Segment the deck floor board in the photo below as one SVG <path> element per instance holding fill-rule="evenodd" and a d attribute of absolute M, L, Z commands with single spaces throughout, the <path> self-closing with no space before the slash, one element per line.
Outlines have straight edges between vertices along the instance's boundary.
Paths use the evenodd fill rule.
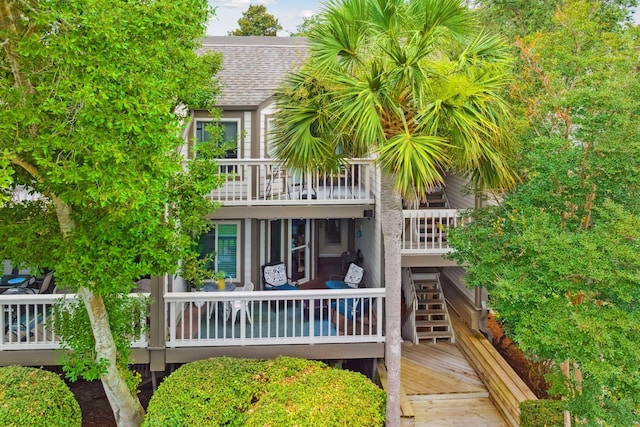
<path fill-rule="evenodd" d="M 411 405 L 413 417 L 403 417 L 401 426 L 432 427 L 480 426 L 487 427 L 504 427 L 506 423 L 488 396 L 488 391 L 475 371 L 455 344 L 447 343 L 436 343 L 420 344 L 404 343 L 402 348 L 401 383 Z"/>

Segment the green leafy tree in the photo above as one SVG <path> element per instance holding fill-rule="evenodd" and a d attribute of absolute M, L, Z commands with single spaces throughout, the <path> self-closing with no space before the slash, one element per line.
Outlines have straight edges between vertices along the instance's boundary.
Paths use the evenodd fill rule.
<path fill-rule="evenodd" d="M 509 114 L 502 93 L 510 81 L 508 68 L 510 61 L 501 38 L 482 32 L 476 32 L 471 13 L 462 1 L 445 0 L 415 1 L 393 0 L 346 0 L 332 2 L 320 18 L 321 24 L 313 27 L 309 35 L 310 58 L 302 70 L 291 75 L 277 95 L 278 109 L 274 136 L 276 156 L 294 169 L 303 170 L 335 171 L 345 158 L 375 154 L 383 175 L 382 187 L 381 224 L 385 249 L 386 323 L 386 362 L 389 375 L 387 417 L 389 425 L 397 425 L 400 417 L 399 399 L 401 342 L 400 323 L 401 302 L 400 247 L 402 220 L 401 196 L 410 199 L 421 198 L 431 188 L 442 183 L 445 171 L 452 170 L 470 178 L 475 189 L 510 187 L 515 178 L 507 162 L 510 145 L 505 129 Z"/>
<path fill-rule="evenodd" d="M 473 2 L 477 6 L 482 22 L 489 27 L 510 37 L 530 35 L 534 33 L 550 31 L 553 27 L 553 16 L 564 4 L 566 0 L 544 0 L 540 1 L 524 0 L 477 0 Z M 595 8 L 593 12 L 598 14 L 597 20 L 603 25 L 616 26 L 623 21 L 630 22 L 633 9 L 638 5 L 638 0 L 607 0 L 599 2 L 599 7 Z"/>
<path fill-rule="evenodd" d="M 304 17 L 302 24 L 298 25 L 295 32 L 290 33 L 290 36 L 295 37 L 302 37 L 306 36 L 311 33 L 313 27 L 319 24 L 320 20 L 320 15 L 315 14 L 308 17 Z"/>
<path fill-rule="evenodd" d="M 277 32 L 283 29 L 277 18 L 267 12 L 266 6 L 262 5 L 250 5 L 248 9 L 242 13 L 243 16 L 238 20 L 239 28 L 229 32 L 228 35 L 233 36 L 277 36 Z"/>
<path fill-rule="evenodd" d="M 638 99 L 640 87 L 637 51 L 638 28 L 613 27 L 603 20 L 602 4 L 590 1 L 570 1 L 555 14 L 550 31 L 524 38 L 520 43 L 523 62 L 523 73 L 513 91 L 521 101 L 529 125 L 522 129 L 523 148 L 519 168 L 525 181 L 506 196 L 503 205 L 472 213 L 474 222 L 466 228 L 452 231 L 450 240 L 455 249 L 454 258 L 467 264 L 467 284 L 487 287 L 491 306 L 501 318 L 509 335 L 528 353 L 554 362 L 550 376 L 551 392 L 566 398 L 569 411 L 588 425 L 620 426 L 637 424 L 640 414 L 640 275 L 640 232 L 637 225 L 640 221 L 640 137 Z"/>
<path fill-rule="evenodd" d="M 119 426 L 140 425 L 145 414 L 135 394 L 136 382 L 127 368 L 129 361 L 119 331 L 130 331 L 141 310 L 139 305 L 130 305 L 132 313 L 108 312 L 123 294 L 127 294 L 138 277 L 171 273 L 193 242 L 192 236 L 206 227 L 202 216 L 213 207 L 202 195 L 220 183 L 208 160 L 215 154 L 203 146 L 201 156 L 184 170 L 178 149 L 184 142 L 180 136 L 184 123 L 185 106 L 207 108 L 213 105 L 217 88 L 212 77 L 221 64 L 219 56 L 196 56 L 195 51 L 211 10 L 205 0 L 179 0 L 144 2 L 113 2 L 102 0 L 23 2 L 0 0 L 0 171 L 0 254 L 33 269 L 54 268 L 56 283 L 76 291 L 86 311 L 91 347 L 83 346 L 77 352 L 90 357 L 69 367 L 69 375 L 101 379 Z M 26 192 L 30 197 L 15 197 Z"/>

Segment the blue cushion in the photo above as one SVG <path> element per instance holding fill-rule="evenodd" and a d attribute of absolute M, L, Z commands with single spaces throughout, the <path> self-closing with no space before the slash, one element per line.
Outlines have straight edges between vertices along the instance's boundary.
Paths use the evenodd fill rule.
<path fill-rule="evenodd" d="M 325 281 L 325 286 L 330 289 L 350 289 L 350 287 L 343 281 L 339 280 L 336 280 L 332 281 Z"/>
<path fill-rule="evenodd" d="M 349 298 L 344 300 L 340 300 L 336 303 L 335 301 L 331 303 L 331 308 L 337 311 L 338 314 L 342 315 L 351 321 L 353 319 L 354 309 L 353 311 L 354 304 L 358 304 L 359 299 L 355 302 L 353 298 Z M 356 316 L 360 315 L 359 304 L 356 308 Z"/>
<path fill-rule="evenodd" d="M 269 286 L 265 287 L 265 290 L 297 290 L 299 289 L 295 286 L 288 283 L 285 283 L 287 284 L 276 286 L 271 287 Z"/>

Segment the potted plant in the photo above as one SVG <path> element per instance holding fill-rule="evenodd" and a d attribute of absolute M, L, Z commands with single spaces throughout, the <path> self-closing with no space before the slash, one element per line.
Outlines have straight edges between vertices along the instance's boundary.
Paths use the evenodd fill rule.
<path fill-rule="evenodd" d="M 223 271 L 218 271 L 214 273 L 213 278 L 216 283 L 217 283 L 218 289 L 224 289 L 226 285 L 225 284 L 226 273 Z"/>

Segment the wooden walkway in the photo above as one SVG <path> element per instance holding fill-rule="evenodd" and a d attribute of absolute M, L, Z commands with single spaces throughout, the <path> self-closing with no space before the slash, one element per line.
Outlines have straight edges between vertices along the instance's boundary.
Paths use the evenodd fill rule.
<path fill-rule="evenodd" d="M 402 426 L 431 427 L 467 427 L 471 426 L 492 427 L 504 427 L 508 425 L 490 400 L 488 391 L 474 370 L 455 344 L 447 343 L 412 344 L 404 343 L 402 348 L 401 383 L 404 394 Z"/>

